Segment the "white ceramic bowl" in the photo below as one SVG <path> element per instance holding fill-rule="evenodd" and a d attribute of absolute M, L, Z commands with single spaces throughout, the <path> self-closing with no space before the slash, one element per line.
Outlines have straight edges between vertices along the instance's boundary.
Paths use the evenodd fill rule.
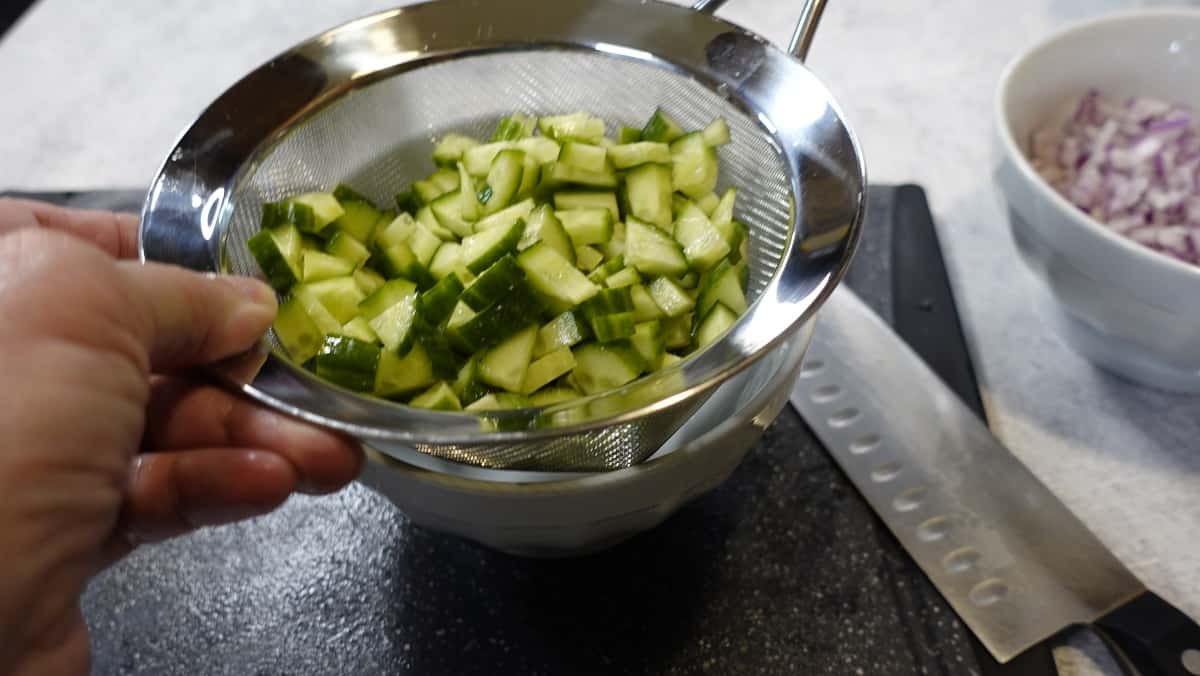
<path fill-rule="evenodd" d="M 1172 391 L 1200 392 L 1200 269 L 1148 249 L 1109 230 L 1072 205 L 1039 177 L 1025 155 L 1033 130 L 1066 114 L 1063 107 L 1092 87 L 1118 97 L 1151 96 L 1200 108 L 1200 9 L 1155 9 L 1119 13 L 1075 25 L 1048 38 L 1016 58 L 1003 73 L 995 103 L 995 120 L 999 146 L 996 178 L 1008 209 L 1011 230 L 1024 261 L 1041 277 L 1059 303 L 1052 319 L 1069 345 L 1103 368 L 1144 384 Z"/>
<path fill-rule="evenodd" d="M 472 539 L 492 548 L 524 556 L 548 557 L 577 555 L 603 549 L 657 525 L 690 500 L 713 489 L 729 475 L 784 407 L 812 333 L 811 321 L 757 363 L 720 386 L 714 394 L 652 459 L 631 468 L 603 473 L 540 473 L 482 469 L 428 459 L 436 465 L 407 463 L 394 458 L 402 449 L 390 448 L 393 458 L 368 449 L 369 462 L 359 480 L 391 500 L 418 525 Z"/>

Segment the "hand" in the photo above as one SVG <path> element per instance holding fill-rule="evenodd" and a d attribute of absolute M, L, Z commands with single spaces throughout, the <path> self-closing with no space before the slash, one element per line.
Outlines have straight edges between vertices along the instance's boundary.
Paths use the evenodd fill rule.
<path fill-rule="evenodd" d="M 245 351 L 268 329 L 276 308 L 273 292 L 258 281 L 230 276 L 210 277 L 166 265 L 136 263 L 136 219 L 108 213 L 67 210 L 33 202 L 0 199 L 0 548 L 4 562 L 0 583 L 0 673 L 87 673 L 88 638 L 78 599 L 90 577 L 140 543 L 170 537 L 199 527 L 238 520 L 270 511 L 295 491 L 321 493 L 337 489 L 356 477 L 362 461 L 361 449 L 348 440 L 266 410 L 215 386 L 188 381 L 184 370 Z"/>

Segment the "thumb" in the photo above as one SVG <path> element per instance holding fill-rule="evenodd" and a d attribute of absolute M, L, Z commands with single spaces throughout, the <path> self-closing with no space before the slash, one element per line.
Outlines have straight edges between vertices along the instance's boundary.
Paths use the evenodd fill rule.
<path fill-rule="evenodd" d="M 168 265 L 122 262 L 117 264 L 121 273 L 126 279 L 139 340 L 148 349 L 151 368 L 155 370 L 178 368 L 207 363 L 229 357 L 249 349 L 268 329 L 277 311 L 275 293 L 262 282 L 249 277 L 207 275 Z"/>

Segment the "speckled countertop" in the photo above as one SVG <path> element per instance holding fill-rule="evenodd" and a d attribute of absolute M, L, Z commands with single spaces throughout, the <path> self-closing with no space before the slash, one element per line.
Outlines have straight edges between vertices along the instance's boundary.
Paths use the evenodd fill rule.
<path fill-rule="evenodd" d="M 1040 318 L 1050 298 L 1018 261 L 992 185 L 991 106 L 993 90 L 1002 67 L 1018 49 L 1065 22 L 1136 4 L 1133 0 L 1011 0 L 1003 3 L 954 0 L 834 0 L 830 4 L 809 62 L 842 103 L 862 141 L 873 181 L 917 181 L 929 191 L 991 420 L 998 434 L 1144 581 L 1193 616 L 1200 616 L 1200 407 L 1200 399 L 1166 395 L 1128 384 L 1095 369 L 1065 347 Z M 330 3 L 295 3 L 271 0 L 219 5 L 196 0 L 99 2 L 44 0 L 0 44 L 0 129 L 0 188 L 54 189 L 145 185 L 177 134 L 209 100 L 244 72 L 295 41 L 341 21 L 392 4 L 365 0 Z M 789 34 L 796 3 L 765 0 L 733 0 L 722 14 L 781 43 Z"/>

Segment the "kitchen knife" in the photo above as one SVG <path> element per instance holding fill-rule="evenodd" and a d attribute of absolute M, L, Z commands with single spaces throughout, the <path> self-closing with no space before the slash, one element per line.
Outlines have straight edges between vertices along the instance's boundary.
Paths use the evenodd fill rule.
<path fill-rule="evenodd" d="M 1110 647 L 1128 674 L 1200 676 L 1200 626 L 1144 587 L 1064 505 L 1010 453 L 910 348 L 847 288 L 841 286 L 823 307 L 806 360 L 791 396 L 791 402 L 889 528 L 971 630 L 998 661 L 1004 662 L 1070 626 L 1090 625 Z"/>

